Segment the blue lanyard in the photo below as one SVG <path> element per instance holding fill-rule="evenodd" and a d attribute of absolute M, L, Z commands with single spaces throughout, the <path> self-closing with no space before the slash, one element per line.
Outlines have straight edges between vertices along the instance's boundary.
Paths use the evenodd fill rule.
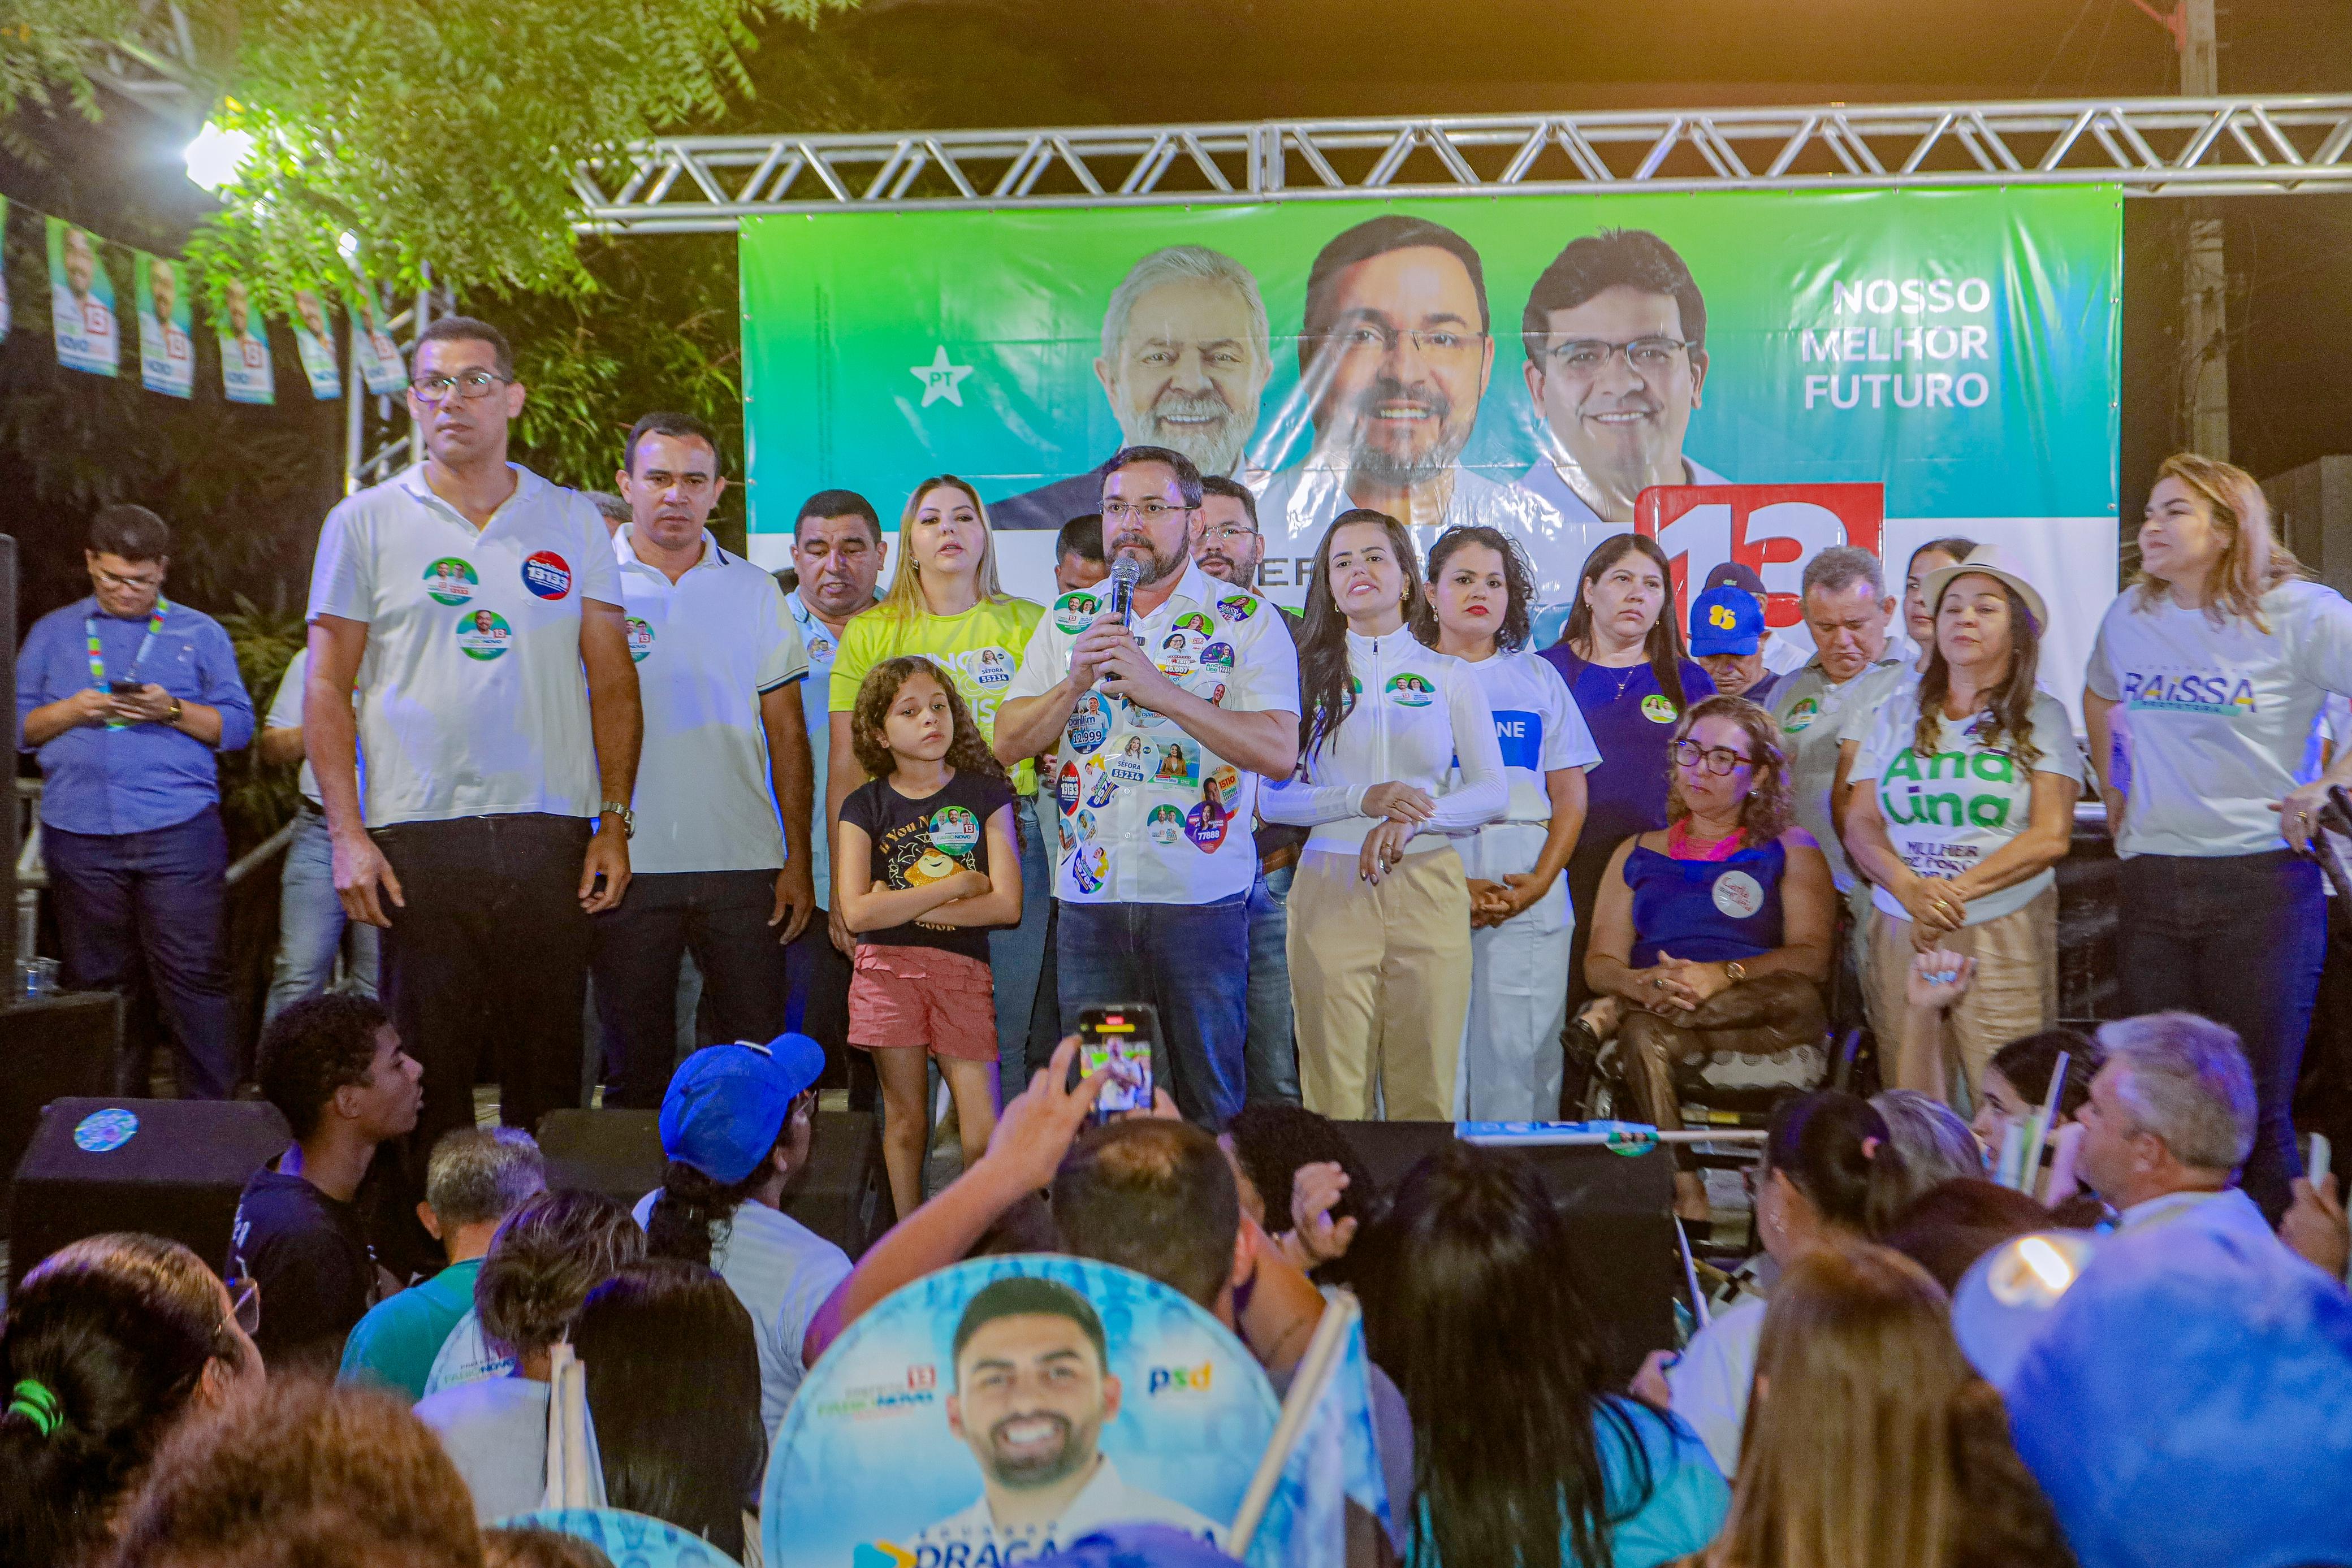
<path fill-rule="evenodd" d="M 160 593 L 149 619 L 145 633 L 124 678 L 133 681 L 164 624 L 164 618 L 171 606 Z M 97 618 L 94 614 L 85 614 L 86 643 L 92 684 L 102 692 L 110 689 L 99 632 Z M 118 721 L 109 721 L 106 727 L 118 730 L 129 727 Z"/>

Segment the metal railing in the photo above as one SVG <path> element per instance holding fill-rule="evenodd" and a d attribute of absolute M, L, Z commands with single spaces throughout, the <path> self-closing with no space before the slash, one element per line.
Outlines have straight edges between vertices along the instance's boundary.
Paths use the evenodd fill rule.
<path fill-rule="evenodd" d="M 1161 126 L 662 138 L 579 164 L 574 174 L 583 233 L 724 232 L 747 216 L 844 211 L 1075 207 L 1526 193 L 1854 190 L 1925 186 L 2116 184 L 2135 197 L 2352 192 L 2352 94 L 1891 105 L 1842 104 L 1808 107 L 1269 121 Z"/>

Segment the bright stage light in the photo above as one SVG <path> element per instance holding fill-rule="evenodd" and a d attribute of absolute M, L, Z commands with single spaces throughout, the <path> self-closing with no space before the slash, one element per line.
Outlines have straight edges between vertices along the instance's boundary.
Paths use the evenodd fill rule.
<path fill-rule="evenodd" d="M 255 139 L 248 133 L 239 130 L 225 130 L 208 120 L 184 150 L 184 157 L 190 182 L 208 192 L 215 192 L 236 178 L 238 170 L 255 148 Z"/>

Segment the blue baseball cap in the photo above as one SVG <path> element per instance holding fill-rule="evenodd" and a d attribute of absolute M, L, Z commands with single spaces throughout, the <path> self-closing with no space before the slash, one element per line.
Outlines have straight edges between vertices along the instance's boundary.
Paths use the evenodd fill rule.
<path fill-rule="evenodd" d="M 657 1124 L 666 1158 L 697 1169 L 721 1186 L 731 1186 L 747 1178 L 771 1153 L 782 1134 L 793 1100 L 815 1084 L 825 1064 L 822 1046 L 805 1035 L 786 1032 L 765 1045 L 744 1041 L 716 1045 L 697 1051 L 677 1068 L 665 1095 Z"/>
<path fill-rule="evenodd" d="M 1724 654 L 1748 655 L 1758 653 L 1766 631 L 1764 612 L 1754 595 L 1741 587 L 1719 586 L 1706 590 L 1693 602 L 1690 614 L 1690 652 L 1696 656 Z"/>

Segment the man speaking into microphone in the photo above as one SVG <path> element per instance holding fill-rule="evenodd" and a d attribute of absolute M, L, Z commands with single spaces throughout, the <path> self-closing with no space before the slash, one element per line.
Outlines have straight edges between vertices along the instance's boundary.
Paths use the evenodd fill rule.
<path fill-rule="evenodd" d="M 1187 1120 L 1220 1129 L 1244 1104 L 1248 956 L 1246 901 L 1257 864 L 1250 831 L 1261 777 L 1287 778 L 1297 754 L 1297 670 L 1293 643 L 1272 602 L 1206 576 L 1190 560 L 1189 536 L 1202 502 L 1202 478 L 1191 460 L 1166 447 L 1129 446 L 1105 467 L 1102 517 L 1112 577 L 1097 591 L 1064 595 L 1039 625 L 997 715 L 995 749 L 1001 760 L 1058 751 L 1055 778 L 1040 781 L 1057 805 L 1058 1002 L 1066 1032 L 1087 1005 L 1146 1001 L 1159 1009 L 1167 1059 L 1153 1065 Z"/>

